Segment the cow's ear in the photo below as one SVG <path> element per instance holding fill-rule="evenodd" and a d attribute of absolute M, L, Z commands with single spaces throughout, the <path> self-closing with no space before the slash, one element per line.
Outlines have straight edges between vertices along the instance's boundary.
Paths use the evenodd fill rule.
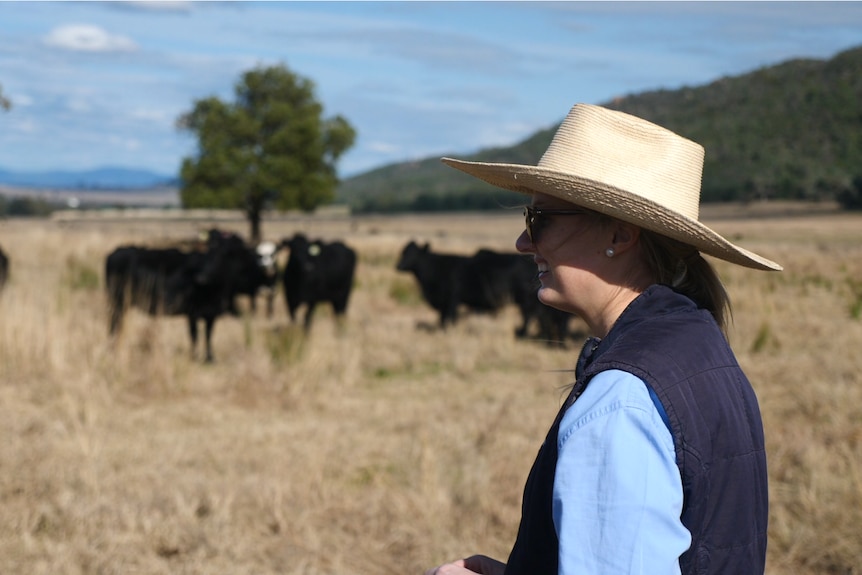
<path fill-rule="evenodd" d="M 428 242 L 427 242 L 422 246 L 422 250 L 426 252 L 429 251 L 430 247 L 430 243 Z"/>

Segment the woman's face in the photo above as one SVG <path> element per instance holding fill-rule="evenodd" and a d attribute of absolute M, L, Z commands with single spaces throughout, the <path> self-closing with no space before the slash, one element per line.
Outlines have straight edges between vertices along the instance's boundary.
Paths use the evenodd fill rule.
<path fill-rule="evenodd" d="M 538 210 L 532 217 L 532 239 L 527 229 L 517 238 L 516 247 L 522 253 L 532 254 L 538 269 L 538 278 L 541 284 L 538 293 L 539 300 L 546 305 L 581 316 L 586 320 L 594 314 L 601 313 L 602 302 L 607 293 L 607 284 L 602 278 L 610 259 L 605 252 L 612 245 L 613 235 L 612 227 L 604 224 L 596 214 L 590 212 L 557 214 L 549 213 L 543 215 L 542 210 L 563 210 L 576 211 L 579 207 L 548 195 L 537 193 L 532 198 L 531 208 Z"/>

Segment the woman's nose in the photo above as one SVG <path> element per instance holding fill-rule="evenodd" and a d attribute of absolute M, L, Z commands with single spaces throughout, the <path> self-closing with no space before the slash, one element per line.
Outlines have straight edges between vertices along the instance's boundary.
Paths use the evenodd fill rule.
<path fill-rule="evenodd" d="M 518 251 L 522 253 L 534 253 L 534 246 L 525 229 L 518 237 L 515 242 L 515 246 Z"/>

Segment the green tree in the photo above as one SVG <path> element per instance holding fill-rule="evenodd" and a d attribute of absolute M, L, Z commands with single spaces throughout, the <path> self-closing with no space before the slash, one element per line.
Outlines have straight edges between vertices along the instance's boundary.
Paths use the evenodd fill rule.
<path fill-rule="evenodd" d="M 249 220 L 252 241 L 260 241 L 262 214 L 267 208 L 312 210 L 333 200 L 338 182 L 335 165 L 340 156 L 353 145 L 357 133 L 341 115 L 326 119 L 322 117 L 323 107 L 316 99 L 313 81 L 295 75 L 283 65 L 260 67 L 244 73 L 235 86 L 235 102 L 224 102 L 215 97 L 195 101 L 193 110 L 180 116 L 177 122 L 179 128 L 194 133 L 198 139 L 197 155 L 183 160 L 180 174 L 182 203 L 185 208 L 214 207 L 244 210 Z"/>

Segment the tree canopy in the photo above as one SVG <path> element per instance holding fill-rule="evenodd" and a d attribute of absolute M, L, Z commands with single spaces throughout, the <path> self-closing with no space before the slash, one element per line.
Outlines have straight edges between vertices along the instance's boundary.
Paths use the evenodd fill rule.
<path fill-rule="evenodd" d="M 310 211 L 333 200 L 337 185 L 336 162 L 354 143 L 356 132 L 347 120 L 339 115 L 323 119 L 323 107 L 316 99 L 314 82 L 293 73 L 283 65 L 258 68 L 245 72 L 235 86 L 235 102 L 224 102 L 213 96 L 195 102 L 192 110 L 179 117 L 178 128 L 194 133 L 198 140 L 197 155 L 183 159 L 180 173 L 181 201 L 185 208 L 208 207 L 245 210 L 251 226 L 251 239 L 260 240 L 260 225 L 263 211 L 270 208 Z"/>

